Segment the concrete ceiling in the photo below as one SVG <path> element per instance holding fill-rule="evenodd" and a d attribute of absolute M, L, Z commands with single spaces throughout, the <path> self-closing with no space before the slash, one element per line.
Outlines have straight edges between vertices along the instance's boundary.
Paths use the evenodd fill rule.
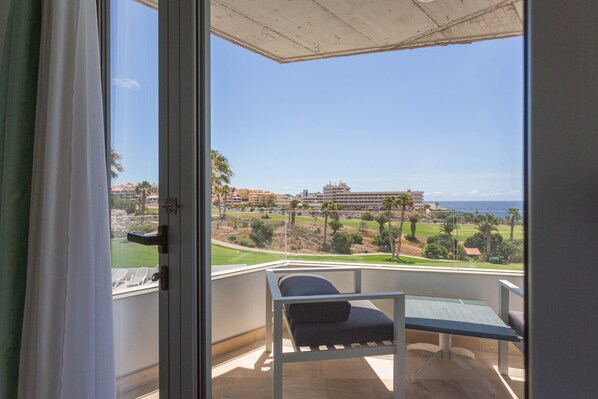
<path fill-rule="evenodd" d="M 222 38 L 281 63 L 300 61 L 356 54 L 471 42 L 522 35 L 523 29 L 523 0 L 268 0 L 211 0 L 212 33 Z M 155 5 L 157 0 L 137 0 L 148 5 Z"/>

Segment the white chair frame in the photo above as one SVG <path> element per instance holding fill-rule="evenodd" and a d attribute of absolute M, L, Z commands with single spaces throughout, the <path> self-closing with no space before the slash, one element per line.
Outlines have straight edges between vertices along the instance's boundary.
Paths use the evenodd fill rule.
<path fill-rule="evenodd" d="M 273 399 L 282 399 L 283 363 L 339 359 L 390 354 L 394 354 L 393 369 L 393 383 L 394 399 L 405 399 L 405 297 L 403 292 L 361 293 L 361 267 L 327 267 L 325 268 L 282 268 L 266 270 L 267 283 L 266 306 L 266 335 L 265 342 L 266 352 L 273 352 Z M 394 338 L 393 342 L 375 343 L 369 343 L 365 345 L 330 345 L 323 349 L 319 347 L 310 347 L 308 351 L 296 346 L 291 334 L 287 317 L 283 307 L 293 303 L 305 303 L 362 300 L 384 300 L 393 300 L 393 308 Z M 355 293 L 344 293 L 333 295 L 296 296 L 282 296 L 275 274 L 347 272 L 353 272 Z M 294 352 L 283 352 L 283 332 L 282 328 L 283 320 L 287 327 L 293 346 Z"/>
<path fill-rule="evenodd" d="M 510 292 L 521 298 L 524 298 L 524 290 L 517 286 L 506 280 L 499 280 L 499 315 L 505 324 L 509 325 Z M 508 375 L 508 357 L 509 351 L 508 346 L 509 342 L 505 341 L 498 341 L 498 369 L 500 374 Z M 513 343 L 521 352 L 525 352 L 525 344 L 523 340 L 522 341 Z"/>

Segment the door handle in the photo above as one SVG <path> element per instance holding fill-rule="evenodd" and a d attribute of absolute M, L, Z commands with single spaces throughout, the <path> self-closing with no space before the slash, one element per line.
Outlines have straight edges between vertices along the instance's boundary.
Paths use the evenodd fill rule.
<path fill-rule="evenodd" d="M 158 233 L 146 235 L 141 233 L 131 232 L 127 233 L 127 241 L 137 243 L 143 245 L 158 245 L 158 252 L 162 254 L 168 253 L 168 226 L 164 225 L 160 225 L 158 228 Z"/>

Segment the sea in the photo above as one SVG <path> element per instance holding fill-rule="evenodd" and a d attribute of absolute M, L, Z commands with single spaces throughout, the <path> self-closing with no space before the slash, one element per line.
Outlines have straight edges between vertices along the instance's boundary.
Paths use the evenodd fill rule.
<path fill-rule="evenodd" d="M 523 201 L 438 201 L 441 208 L 445 209 L 474 214 L 484 214 L 491 213 L 496 216 L 505 217 L 509 208 L 518 208 L 523 217 Z"/>

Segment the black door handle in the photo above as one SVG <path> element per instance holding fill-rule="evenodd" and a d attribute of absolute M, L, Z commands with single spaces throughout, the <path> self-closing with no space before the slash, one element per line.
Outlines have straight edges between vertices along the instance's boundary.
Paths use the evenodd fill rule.
<path fill-rule="evenodd" d="M 146 235 L 141 233 L 131 232 L 127 233 L 127 241 L 137 243 L 143 245 L 158 245 L 158 252 L 162 254 L 168 253 L 168 226 L 164 225 L 160 225 L 158 228 L 158 234 L 152 234 Z"/>

